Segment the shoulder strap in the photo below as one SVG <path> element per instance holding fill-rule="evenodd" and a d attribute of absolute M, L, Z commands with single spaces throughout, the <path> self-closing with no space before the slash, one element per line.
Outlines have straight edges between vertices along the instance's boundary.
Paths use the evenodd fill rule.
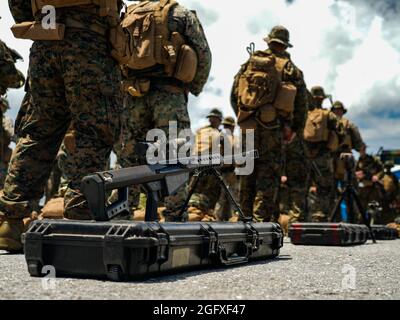
<path fill-rule="evenodd" d="M 282 74 L 285 67 L 290 60 L 286 58 L 283 58 L 275 56 L 276 62 L 276 67 L 279 73 Z"/>
<path fill-rule="evenodd" d="M 162 49 L 164 46 L 164 42 L 169 40 L 170 31 L 168 25 L 169 13 L 172 7 L 178 4 L 175 0 L 161 0 L 158 5 L 158 9 L 154 13 L 155 20 L 156 24 L 155 29 L 156 27 L 156 37 L 155 41 L 156 41 L 155 47 L 161 49 L 156 51 L 156 60 L 161 62 L 163 59 L 162 53 Z"/>

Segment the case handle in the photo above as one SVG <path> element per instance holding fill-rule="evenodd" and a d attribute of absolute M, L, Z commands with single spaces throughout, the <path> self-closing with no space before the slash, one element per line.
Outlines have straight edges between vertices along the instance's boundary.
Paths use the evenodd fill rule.
<path fill-rule="evenodd" d="M 226 250 L 225 248 L 221 247 L 219 247 L 218 253 L 220 263 L 223 265 L 227 266 L 240 264 L 247 263 L 249 259 L 250 253 L 249 249 L 246 245 L 247 251 L 246 249 L 246 254 L 245 256 L 241 256 L 227 257 Z"/>

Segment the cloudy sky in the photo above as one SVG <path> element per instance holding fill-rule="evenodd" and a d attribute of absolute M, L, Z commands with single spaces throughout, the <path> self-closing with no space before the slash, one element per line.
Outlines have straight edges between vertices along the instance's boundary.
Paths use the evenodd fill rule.
<path fill-rule="evenodd" d="M 291 41 L 294 46 L 290 51 L 294 62 L 304 72 L 307 86 L 322 85 L 336 98 L 343 101 L 349 110 L 348 117 L 358 124 L 371 152 L 382 146 L 389 148 L 400 148 L 400 19 L 400 0 L 252 0 L 242 1 L 220 0 L 179 0 L 181 4 L 196 10 L 202 22 L 213 53 L 213 65 L 210 79 L 206 89 L 199 98 L 191 97 L 189 110 L 195 129 L 205 122 L 204 117 L 211 108 L 220 107 L 226 115 L 234 115 L 229 105 L 229 95 L 233 77 L 241 64 L 248 59 L 246 48 L 250 42 L 254 42 L 257 49 L 263 49 L 267 46 L 262 39 L 275 24 L 282 24 L 291 31 Z M 25 61 L 19 64 L 20 70 L 26 71 L 30 42 L 13 38 L 9 28 L 13 22 L 7 7 L 7 2 L 3 0 L 0 4 L 0 38 L 19 51 L 25 57 Z M 22 91 L 15 90 L 8 92 L 12 107 L 8 115 L 15 117 L 22 95 Z"/>

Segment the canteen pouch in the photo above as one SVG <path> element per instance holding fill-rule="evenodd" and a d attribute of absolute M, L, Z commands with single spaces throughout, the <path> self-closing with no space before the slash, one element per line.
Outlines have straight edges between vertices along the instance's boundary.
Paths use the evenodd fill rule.
<path fill-rule="evenodd" d="M 197 72 L 198 62 L 198 58 L 196 53 L 190 46 L 186 45 L 182 45 L 178 55 L 178 59 L 176 65 L 174 77 L 179 80 L 185 83 L 191 83 L 195 77 Z"/>
<path fill-rule="evenodd" d="M 16 24 L 11 27 L 11 30 L 15 38 L 22 39 L 27 39 L 35 41 L 46 40 L 63 40 L 65 32 L 65 24 L 56 24 L 56 29 L 43 29 L 41 22 L 24 22 L 22 23 Z"/>
<path fill-rule="evenodd" d="M 297 88 L 293 84 L 286 82 L 282 82 L 278 87 L 277 95 L 273 104 L 273 107 L 277 110 L 278 114 L 286 118 L 290 117 L 293 115 L 295 99 L 297 94 Z"/>

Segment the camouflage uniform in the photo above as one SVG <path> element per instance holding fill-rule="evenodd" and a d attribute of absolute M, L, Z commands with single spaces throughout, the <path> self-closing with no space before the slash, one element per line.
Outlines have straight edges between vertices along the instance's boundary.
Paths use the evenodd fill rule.
<path fill-rule="evenodd" d="M 384 211 L 388 210 L 387 209 L 385 195 L 385 191 L 383 185 L 378 182 L 373 182 L 373 177 L 379 175 L 383 171 L 383 167 L 381 162 L 378 158 L 368 154 L 360 156 L 360 157 L 356 165 L 356 172 L 363 172 L 363 177 L 359 181 L 358 188 L 359 186 L 359 197 L 363 207 L 367 209 L 369 203 L 376 201 L 383 207 Z"/>
<path fill-rule="evenodd" d="M 383 215 L 383 222 L 384 224 L 388 223 L 393 222 L 399 213 L 399 195 L 400 187 L 399 180 L 396 175 L 391 172 L 391 170 L 394 166 L 394 161 L 386 161 L 384 164 L 384 171 L 378 174 L 379 181 L 382 184 L 385 191 L 385 200 L 386 206 L 388 210 Z"/>
<path fill-rule="evenodd" d="M 0 40 L 0 96 L 6 93 L 7 89 L 12 88 L 19 88 L 23 86 L 25 79 L 22 73 L 16 68 L 15 64 L 18 60 L 23 58 L 14 50 L 9 48 L 4 42 Z"/>
<path fill-rule="evenodd" d="M 220 221 L 229 221 L 232 217 L 236 209 L 232 204 L 225 192 L 222 188 L 218 186 L 220 190 L 220 195 L 214 209 L 214 216 Z M 228 117 L 223 120 L 222 125 L 228 130 L 221 134 L 224 149 L 231 150 L 233 155 L 235 149 L 235 144 L 237 144 L 237 139 L 233 134 L 235 126 L 235 121 L 232 117 Z M 238 201 L 239 184 L 239 180 L 237 176 L 234 171 L 234 166 L 222 167 L 221 171 L 222 177 L 224 182 L 229 189 L 233 197 Z"/>
<path fill-rule="evenodd" d="M 313 142 L 305 141 L 306 150 L 306 154 L 312 166 L 314 166 L 319 170 L 311 169 L 311 180 L 315 183 L 317 191 L 315 207 L 311 215 L 311 220 L 316 222 L 321 221 L 326 221 L 331 214 L 334 208 L 336 194 L 335 190 L 333 153 L 328 146 L 328 142 Z M 339 120 L 333 112 L 329 112 L 327 123 L 327 129 L 331 132 L 335 132 L 340 142 L 342 141 L 344 134 L 343 126 Z M 322 101 L 327 97 L 322 87 L 317 86 L 317 87 L 312 88 L 312 97 L 310 105 L 310 109 L 318 108 L 322 108 Z M 320 98 L 321 105 L 317 105 L 315 100 Z"/>
<path fill-rule="evenodd" d="M 343 141 L 337 152 L 336 151 L 334 155 L 334 159 L 335 179 L 339 182 L 343 182 L 345 178 L 345 162 L 339 157 L 343 153 L 352 153 L 352 150 L 357 150 L 355 151 L 360 152 L 365 145 L 363 141 L 359 130 L 357 126 L 352 122 L 346 118 L 338 116 L 339 119 L 342 124 L 344 131 L 344 136 Z M 336 110 L 342 110 L 343 114 L 347 114 L 347 111 L 343 104 L 339 101 L 335 101 L 333 105 L 331 111 L 333 112 Z"/>
<path fill-rule="evenodd" d="M 297 88 L 297 92 L 292 120 L 279 118 L 267 126 L 259 121 L 254 120 L 254 116 L 251 116 L 246 122 L 253 121 L 253 125 L 255 137 L 254 148 L 258 150 L 259 154 L 259 158 L 255 160 L 255 165 L 254 172 L 250 175 L 240 177 L 239 200 L 242 210 L 246 216 L 254 216 L 256 220 L 263 221 L 277 220 L 279 216 L 279 200 L 280 178 L 282 174 L 283 154 L 283 136 L 282 129 L 286 126 L 291 127 L 293 131 L 301 135 L 302 130 L 304 126 L 308 105 L 306 87 L 304 80 L 302 71 L 296 67 L 290 59 L 290 54 L 286 52 L 274 51 L 271 47 L 272 42 L 282 43 L 286 48 L 291 46 L 289 43 L 289 33 L 286 28 L 278 26 L 273 28 L 269 36 L 264 39 L 270 46 L 264 53 L 290 60 L 285 66 L 282 77 L 282 81 L 291 83 Z M 231 103 L 234 110 L 237 114 L 239 109 L 238 100 L 238 86 L 239 74 L 247 68 L 247 62 L 235 78 L 231 98 Z M 246 150 L 246 134 L 243 133 L 242 139 L 243 149 Z M 246 127 L 243 121 L 240 125 L 242 129 Z"/>
<path fill-rule="evenodd" d="M 29 215 L 32 209 L 31 203 L 42 195 L 47 180 L 64 136 L 71 123 L 76 131 L 75 140 L 76 150 L 68 156 L 67 162 L 70 169 L 64 172 L 70 184 L 65 196 L 65 214 L 66 218 L 90 219 L 90 213 L 80 189 L 81 179 L 86 175 L 103 169 L 109 157 L 113 145 L 119 137 L 121 108 L 120 89 L 120 70 L 111 56 L 106 31 L 109 27 L 109 19 L 76 7 L 57 9 L 57 14 L 60 22 L 66 16 L 78 22 L 80 28 L 67 26 L 64 41 L 35 41 L 31 48 L 29 72 L 29 83 L 32 102 L 28 107 L 24 121 L 20 124 L 19 133 L 20 137 L 10 163 L 9 172 L 0 199 L 0 212 L 7 219 L 0 228 L 0 243 L 3 248 L 10 250 L 20 249 L 18 233 L 22 232 L 21 222 L 23 218 Z M 102 29 L 104 33 L 90 30 L 95 24 L 97 30 Z"/>
<path fill-rule="evenodd" d="M 194 150 L 195 154 L 199 156 L 203 155 L 205 156 L 213 154 L 213 152 L 219 153 L 221 149 L 221 131 L 215 126 L 210 124 L 201 128 L 197 130 L 195 138 L 195 146 Z M 220 195 L 220 187 L 217 180 L 214 176 L 210 175 L 204 175 L 199 181 L 197 185 L 196 192 L 198 196 L 200 195 L 208 197 L 208 206 L 207 211 L 214 209 Z M 216 119 L 219 128 L 222 118 L 222 113 L 219 109 L 214 109 L 206 116 L 211 120 L 212 116 Z M 214 192 L 210 192 L 211 189 Z"/>
<path fill-rule="evenodd" d="M 0 136 L 0 153 L 1 151 L 0 158 L 1 159 L 0 166 L 0 187 L 3 187 L 4 180 L 7 173 L 8 166 L 12 151 L 9 146 L 11 141 L 15 141 L 14 136 L 14 129 L 12 119 L 3 115 Z M 0 98 L 0 105 L 2 115 L 8 108 L 8 102 L 4 99 Z"/>
<path fill-rule="evenodd" d="M 307 205 L 307 196 L 310 172 L 304 148 L 304 143 L 301 137 L 295 135 L 291 141 L 284 141 L 284 149 L 285 165 L 283 175 L 287 177 L 287 182 L 282 185 L 280 200 L 281 202 L 281 212 L 288 214 L 290 218 L 290 222 L 304 221 L 306 219 Z"/>
<path fill-rule="evenodd" d="M 151 84 L 150 90 L 142 97 L 136 97 L 126 94 L 124 99 L 125 117 L 122 143 L 115 146 L 118 162 L 123 167 L 137 166 L 139 161 L 134 152 L 136 144 L 140 141 L 145 141 L 147 132 L 154 128 L 164 130 L 168 136 L 169 121 L 176 121 L 178 133 L 183 129 L 190 129 L 190 120 L 187 108 L 189 91 L 196 96 L 200 94 L 208 78 L 211 66 L 211 53 L 202 27 L 196 15 L 182 6 L 176 4 L 170 12 L 169 21 L 169 32 L 177 31 L 182 35 L 186 43 L 196 51 L 199 63 L 195 79 L 189 84 L 185 85 L 177 80 L 156 75 L 152 73 L 138 75 L 132 70 L 126 70 L 126 79 L 134 78 L 139 79 L 143 77 L 150 80 Z M 173 212 L 175 208 L 183 204 L 185 194 L 181 192 L 177 197 L 168 197 L 166 201 L 167 213 Z M 131 191 L 131 205 L 135 206 L 138 201 L 139 189 Z"/>

